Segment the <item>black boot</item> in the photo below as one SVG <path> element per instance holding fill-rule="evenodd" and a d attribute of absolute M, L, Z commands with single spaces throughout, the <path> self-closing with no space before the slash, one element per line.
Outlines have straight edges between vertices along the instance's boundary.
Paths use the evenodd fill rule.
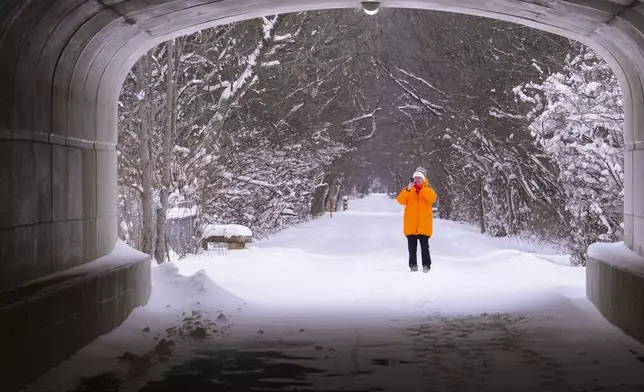
<path fill-rule="evenodd" d="M 429 250 L 429 246 L 428 242 L 429 238 L 430 237 L 421 235 L 422 236 L 418 236 L 421 248 L 422 261 L 423 267 L 423 272 L 426 273 L 431 269 L 431 258 Z"/>
<path fill-rule="evenodd" d="M 418 270 L 418 266 L 410 266 L 411 272 L 417 272 Z"/>

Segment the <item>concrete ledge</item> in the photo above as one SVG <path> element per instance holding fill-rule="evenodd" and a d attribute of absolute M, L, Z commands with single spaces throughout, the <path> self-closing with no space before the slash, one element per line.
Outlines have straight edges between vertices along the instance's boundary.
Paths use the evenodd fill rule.
<path fill-rule="evenodd" d="M 586 270 L 587 292 L 587 297 L 607 320 L 638 341 L 644 343 L 644 290 L 644 259 L 633 252 L 623 243 L 599 244 L 589 246 Z"/>
<path fill-rule="evenodd" d="M 134 308 L 146 304 L 151 292 L 150 256 L 134 250 L 119 241 L 112 253 L 93 262 L 35 280 L 14 288 L 0 292 L 0 377 L 3 391 L 14 391 L 69 357 L 99 336 L 113 330 L 125 320 Z"/>

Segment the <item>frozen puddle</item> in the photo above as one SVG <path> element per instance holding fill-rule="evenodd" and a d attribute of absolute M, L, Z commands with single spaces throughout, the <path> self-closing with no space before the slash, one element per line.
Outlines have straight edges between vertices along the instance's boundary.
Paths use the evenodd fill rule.
<path fill-rule="evenodd" d="M 350 210 L 294 227 L 242 251 L 234 251 L 225 256 L 207 254 L 153 268 L 153 293 L 148 307 L 137 309 L 121 327 L 99 339 L 25 389 L 36 391 L 293 391 L 644 391 L 644 347 L 608 324 L 585 298 L 584 270 L 561 265 L 565 257 L 554 254 L 551 249 L 516 239 L 502 240 L 487 238 L 468 226 L 442 220 L 435 223 L 435 236 L 431 241 L 433 267 L 429 274 L 408 272 L 400 206 L 386 196 L 376 195 L 350 202 Z"/>

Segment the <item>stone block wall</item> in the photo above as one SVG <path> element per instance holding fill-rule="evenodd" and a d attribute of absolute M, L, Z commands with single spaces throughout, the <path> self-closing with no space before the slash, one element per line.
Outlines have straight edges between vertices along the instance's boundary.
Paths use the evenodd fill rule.
<path fill-rule="evenodd" d="M 94 260 L 110 252 L 116 242 L 116 154 L 114 149 L 96 150 L 94 143 L 75 143 L 63 138 L 45 137 L 33 139 L 34 133 L 17 133 L 5 129 L 0 132 L 0 291 L 46 275 L 71 268 Z M 107 183 L 97 179 L 108 178 Z M 107 186 L 113 189 L 102 189 Z"/>

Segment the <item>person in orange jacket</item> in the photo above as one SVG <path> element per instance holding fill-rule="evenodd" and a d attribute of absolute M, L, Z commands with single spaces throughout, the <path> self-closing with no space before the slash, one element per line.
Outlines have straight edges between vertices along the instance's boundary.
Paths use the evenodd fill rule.
<path fill-rule="evenodd" d="M 409 266 L 412 272 L 418 271 L 417 258 L 417 243 L 420 241 L 423 272 L 427 273 L 431 267 L 431 260 L 428 241 L 433 233 L 433 215 L 432 204 L 436 202 L 437 198 L 437 194 L 430 185 L 422 168 L 418 168 L 413 174 L 408 185 L 397 195 L 397 200 L 400 204 L 405 206 L 404 215 L 404 234 L 407 238 L 408 242 L 409 258 Z"/>

